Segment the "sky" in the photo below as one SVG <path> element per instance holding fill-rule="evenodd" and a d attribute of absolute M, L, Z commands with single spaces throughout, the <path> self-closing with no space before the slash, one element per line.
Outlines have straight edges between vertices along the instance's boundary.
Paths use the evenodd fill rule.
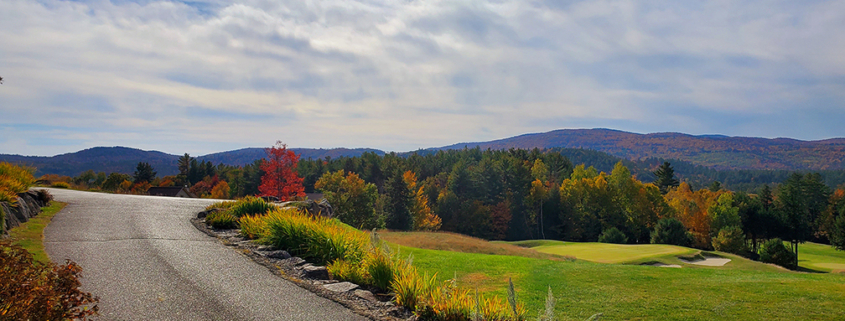
<path fill-rule="evenodd" d="M 301 148 L 366 147 L 398 152 L 568 128 L 609 128 L 638 133 L 673 132 L 814 140 L 845 136 L 845 1 L 523 1 L 327 0 L 321 1 L 241 0 L 149 1 L 109 0 L 0 0 L 0 154 L 51 156 L 97 146 L 123 146 L 170 153 L 199 155 L 248 147 L 268 147 L 279 141 Z"/>

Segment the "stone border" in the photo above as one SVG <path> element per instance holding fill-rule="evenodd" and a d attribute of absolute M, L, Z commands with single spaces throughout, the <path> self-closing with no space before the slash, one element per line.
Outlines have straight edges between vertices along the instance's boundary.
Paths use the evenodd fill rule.
<path fill-rule="evenodd" d="M 355 312 L 372 320 L 383 321 L 414 321 L 418 318 L 410 311 L 390 301 L 388 297 L 374 293 L 355 284 L 348 282 L 340 282 L 330 279 L 325 267 L 313 265 L 298 257 L 291 257 L 286 251 L 258 245 L 240 236 L 237 229 L 217 230 L 207 227 L 202 211 L 199 215 L 203 218 L 194 218 L 190 221 L 197 229 L 210 236 L 214 237 L 224 245 L 235 248 L 258 264 L 263 265 L 275 275 L 291 282 L 317 295 L 334 301 Z"/>

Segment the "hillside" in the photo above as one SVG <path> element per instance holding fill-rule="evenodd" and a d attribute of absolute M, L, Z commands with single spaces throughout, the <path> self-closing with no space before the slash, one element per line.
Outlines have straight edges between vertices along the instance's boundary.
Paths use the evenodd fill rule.
<path fill-rule="evenodd" d="M 36 168 L 36 176 L 47 174 L 52 174 L 76 176 L 85 171 L 90 170 L 109 173 L 114 172 L 133 174 L 139 162 L 147 162 L 151 164 L 159 176 L 178 174 L 177 163 L 180 155 L 173 155 L 155 151 L 145 151 L 138 149 L 123 147 L 95 147 L 77 152 L 58 155 L 50 157 L 12 155 L 0 154 L 0 161 L 28 166 Z M 247 148 L 238 150 L 217 153 L 196 157 L 198 161 L 210 161 L 214 164 L 242 165 L 251 163 L 266 156 L 263 148 Z M 344 148 L 326 149 L 291 148 L 304 159 L 329 157 L 336 158 L 346 156 L 359 156 L 366 152 L 374 152 L 381 155 L 385 152 L 373 149 L 350 149 Z"/>
<path fill-rule="evenodd" d="M 841 169 L 845 168 L 845 139 L 841 138 L 816 141 L 804 141 L 782 138 L 773 139 L 711 135 L 696 136 L 677 133 L 638 134 L 606 129 L 565 129 L 543 133 L 527 134 L 504 139 L 485 142 L 461 143 L 433 149 L 434 150 L 470 148 L 478 147 L 482 149 L 537 148 L 580 148 L 604 152 L 619 157 L 632 160 L 651 158 L 676 159 L 716 169 L 768 169 L 791 170 L 812 170 Z"/>

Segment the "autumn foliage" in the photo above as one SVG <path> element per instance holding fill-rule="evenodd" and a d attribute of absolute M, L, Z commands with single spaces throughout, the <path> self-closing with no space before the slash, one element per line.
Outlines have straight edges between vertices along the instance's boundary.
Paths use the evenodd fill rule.
<path fill-rule="evenodd" d="M 265 149 L 268 157 L 261 165 L 261 170 L 265 173 L 261 178 L 261 183 L 259 190 L 261 196 L 272 196 L 284 201 L 288 201 L 295 197 L 300 197 L 305 196 L 303 184 L 303 179 L 297 174 L 296 169 L 299 158 L 293 151 L 287 149 L 285 144 L 278 140 L 275 146 Z"/>
<path fill-rule="evenodd" d="M 55 320 L 78 319 L 86 320 L 89 316 L 96 315 L 98 311 L 98 299 L 90 294 L 79 290 L 80 283 L 78 279 L 82 269 L 72 261 L 67 261 L 65 265 L 45 264 L 34 261 L 31 254 L 19 246 L 14 244 L 7 240 L 0 240 L 0 320 Z"/>

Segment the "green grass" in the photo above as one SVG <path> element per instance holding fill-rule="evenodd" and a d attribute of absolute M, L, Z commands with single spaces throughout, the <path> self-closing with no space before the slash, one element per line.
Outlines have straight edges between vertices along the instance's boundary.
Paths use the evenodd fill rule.
<path fill-rule="evenodd" d="M 14 242 L 22 247 L 32 254 L 34 259 L 47 264 L 51 260 L 44 250 L 43 239 L 43 230 L 50 222 L 55 214 L 67 205 L 67 203 L 52 201 L 47 206 L 42 208 L 42 212 L 21 225 L 9 231 L 10 237 Z"/>
<path fill-rule="evenodd" d="M 577 259 L 601 263 L 624 263 L 654 259 L 668 256 L 691 255 L 699 251 L 693 249 L 671 245 L 653 244 L 640 244 L 636 245 L 622 244 L 598 243 L 582 243 L 555 241 L 545 241 L 543 242 L 534 242 L 530 247 L 539 252 L 564 256 L 573 256 Z"/>
<path fill-rule="evenodd" d="M 440 281 L 456 275 L 459 286 L 469 286 L 504 298 L 508 277 L 513 278 L 520 300 L 525 302 L 530 316 L 536 316 L 543 306 L 548 285 L 552 288 L 556 301 L 557 316 L 563 320 L 583 320 L 595 313 L 603 313 L 606 320 L 832 320 L 841 319 L 841 307 L 845 305 L 845 277 L 835 274 L 797 273 L 719 253 L 734 260 L 731 264 L 719 268 L 684 265 L 681 269 L 621 264 L 604 264 L 581 261 L 570 262 L 511 256 L 452 252 L 401 247 L 401 255 L 413 255 L 415 264 L 421 272 L 438 273 Z"/>
<path fill-rule="evenodd" d="M 829 245 L 808 242 L 799 245 L 799 267 L 820 272 L 824 272 L 845 273 L 845 251 L 839 251 Z"/>

